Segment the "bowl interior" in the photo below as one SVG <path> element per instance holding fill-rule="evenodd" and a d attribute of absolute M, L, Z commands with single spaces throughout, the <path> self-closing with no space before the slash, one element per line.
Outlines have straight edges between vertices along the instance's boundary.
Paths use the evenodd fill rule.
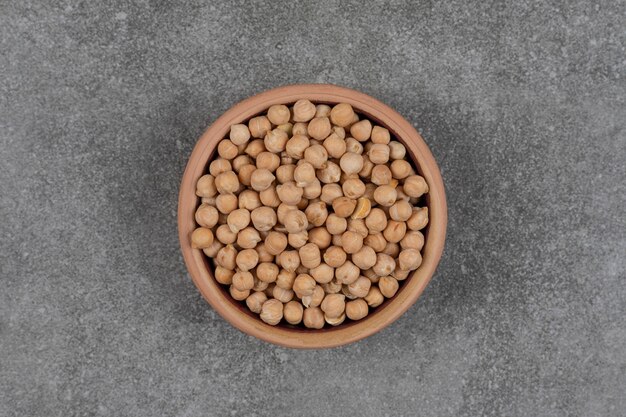
<path fill-rule="evenodd" d="M 183 178 L 179 200 L 179 235 L 185 261 L 194 282 L 208 302 L 226 319 L 237 328 L 264 340 L 284 346 L 302 348 L 317 348 L 337 346 L 355 341 L 379 331 L 395 320 L 411 306 L 421 293 L 433 274 L 442 252 L 445 237 L 446 215 L 445 195 L 439 170 L 427 146 L 417 131 L 395 111 L 374 99 L 356 91 L 329 85 L 299 85 L 278 88 L 247 99 L 232 108 L 222 116 L 202 135 L 193 151 Z M 394 138 L 404 144 L 412 164 L 428 183 L 430 190 L 422 200 L 429 208 L 430 224 L 422 231 L 424 235 L 423 264 L 401 283 L 398 293 L 373 310 L 367 317 L 359 321 L 347 321 L 338 326 L 316 330 L 287 324 L 271 326 L 261 321 L 257 315 L 249 311 L 244 303 L 232 299 L 226 288 L 213 279 L 213 267 L 202 251 L 193 249 L 189 246 L 189 237 L 195 226 L 194 213 L 200 201 L 195 195 L 195 181 L 205 173 L 216 151 L 217 142 L 227 135 L 231 124 L 243 122 L 266 111 L 272 104 L 292 104 L 303 97 L 315 103 L 332 105 L 342 102 L 349 102 L 357 113 L 388 129 Z"/>

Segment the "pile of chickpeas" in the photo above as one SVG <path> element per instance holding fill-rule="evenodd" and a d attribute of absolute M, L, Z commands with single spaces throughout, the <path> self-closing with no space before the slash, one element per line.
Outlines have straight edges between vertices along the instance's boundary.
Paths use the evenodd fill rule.
<path fill-rule="evenodd" d="M 346 320 L 360 320 L 398 291 L 401 282 L 421 265 L 424 236 L 420 231 L 428 224 L 428 210 L 421 198 L 430 188 L 407 160 L 406 149 L 401 143 L 392 139 L 389 131 L 356 114 L 350 104 L 342 103 L 333 107 L 300 99 L 293 106 L 273 105 L 264 114 L 250 119 L 247 124 L 232 124 L 228 138 L 221 139 L 217 148 L 218 157 L 210 162 L 209 173 L 198 179 L 196 193 L 202 200 L 194 216 L 198 226 L 191 235 L 191 246 L 201 250 L 215 263 L 214 276 L 219 283 L 228 286 L 231 297 L 243 302 L 266 323 L 274 325 L 284 322 L 313 329 L 339 325 Z"/>

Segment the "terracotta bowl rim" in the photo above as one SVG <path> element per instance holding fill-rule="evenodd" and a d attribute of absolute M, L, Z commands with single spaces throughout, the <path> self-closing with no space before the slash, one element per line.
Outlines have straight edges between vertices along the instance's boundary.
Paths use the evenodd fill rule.
<path fill-rule="evenodd" d="M 178 209 L 178 221 L 179 239 L 184 260 L 192 280 L 208 303 L 227 321 L 243 332 L 268 342 L 286 347 L 308 349 L 337 347 L 360 340 L 380 331 L 399 318 L 421 295 L 434 273 L 442 255 L 445 241 L 447 221 L 447 209 L 444 185 L 438 166 L 429 148 L 421 136 L 409 122 L 393 109 L 370 96 L 352 89 L 328 84 L 298 84 L 274 88 L 248 98 L 231 107 L 208 127 L 198 140 L 189 158 L 180 186 Z M 350 103 L 356 111 L 389 129 L 394 136 L 404 144 L 411 161 L 426 180 L 430 189 L 426 200 L 430 218 L 425 234 L 422 265 L 402 283 L 398 293 L 376 309 L 364 319 L 336 327 L 313 330 L 285 325 L 270 326 L 246 309 L 245 305 L 232 299 L 226 290 L 213 277 L 213 273 L 202 251 L 190 247 L 190 235 L 195 227 L 194 213 L 199 200 L 195 193 L 195 184 L 198 178 L 206 172 L 207 163 L 212 157 L 219 141 L 227 135 L 230 125 L 244 121 L 264 111 L 272 105 L 292 103 L 300 99 L 308 99 L 315 103 Z"/>

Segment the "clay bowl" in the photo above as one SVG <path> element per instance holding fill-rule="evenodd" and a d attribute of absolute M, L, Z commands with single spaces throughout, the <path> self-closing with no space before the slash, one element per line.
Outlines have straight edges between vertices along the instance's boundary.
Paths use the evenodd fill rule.
<path fill-rule="evenodd" d="M 350 89 L 331 85 L 312 84 L 285 86 L 261 93 L 236 104 L 213 123 L 199 139 L 190 157 L 182 179 L 179 197 L 178 217 L 179 237 L 184 259 L 191 277 L 203 296 L 221 316 L 241 331 L 271 343 L 294 348 L 330 348 L 354 342 L 376 333 L 400 317 L 419 297 L 431 278 L 439 261 L 444 247 L 447 219 L 447 211 L 444 187 L 438 167 L 428 147 L 418 132 L 398 113 L 379 101 L 365 94 Z M 265 111 L 273 104 L 290 104 L 300 99 L 308 99 L 315 103 L 325 103 L 331 105 L 341 102 L 348 102 L 358 112 L 388 129 L 400 141 L 406 146 L 407 152 L 419 174 L 424 177 L 430 189 L 425 202 L 429 208 L 430 222 L 424 231 L 423 264 L 403 282 L 397 294 L 375 309 L 364 319 L 354 322 L 348 321 L 340 326 L 315 330 L 287 325 L 272 326 L 264 323 L 242 303 L 232 299 L 227 290 L 214 280 L 213 268 L 201 250 L 190 248 L 190 236 L 196 225 L 193 217 L 200 200 L 195 196 L 195 183 L 204 174 L 220 140 L 228 135 L 231 124 L 241 123 Z"/>

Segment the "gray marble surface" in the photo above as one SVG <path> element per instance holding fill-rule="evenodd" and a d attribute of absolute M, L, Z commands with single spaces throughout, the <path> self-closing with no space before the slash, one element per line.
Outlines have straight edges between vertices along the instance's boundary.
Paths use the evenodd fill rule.
<path fill-rule="evenodd" d="M 120 1 L 0 1 L 0 219 L 0 416 L 254 416 L 277 415 L 304 416 L 626 416 L 626 42 L 624 1 L 413 2 L 265 1 L 212 2 Z M 234 330 L 205 303 L 188 277 L 178 247 L 175 216 L 178 184 L 195 140 L 208 125 L 238 100 L 275 86 L 302 82 L 328 82 L 359 89 L 393 106 L 423 133 L 442 169 L 449 200 L 449 235 L 442 263 L 422 298 L 399 321 L 375 336 L 341 349 L 298 352 L 266 344 Z"/>

